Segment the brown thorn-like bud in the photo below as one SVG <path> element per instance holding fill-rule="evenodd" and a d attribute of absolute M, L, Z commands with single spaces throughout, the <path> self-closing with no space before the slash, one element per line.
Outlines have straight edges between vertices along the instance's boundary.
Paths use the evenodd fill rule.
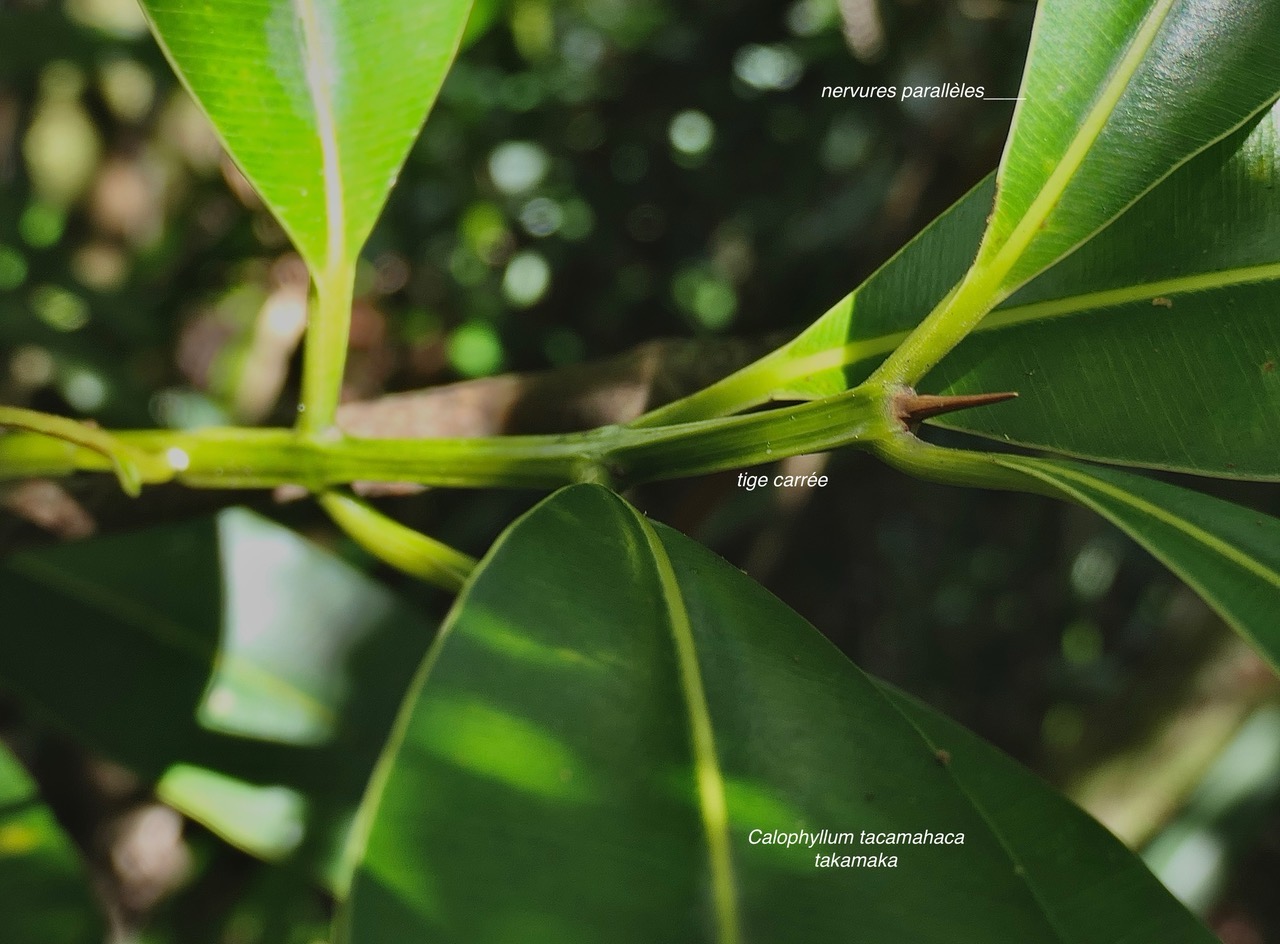
<path fill-rule="evenodd" d="M 898 418 L 907 429 L 913 429 L 923 421 L 932 417 L 961 410 L 998 403 L 1019 397 L 1018 392 L 1006 392 L 982 394 L 941 396 L 937 395 L 922 395 L 906 389 L 895 400 L 895 411 Z"/>

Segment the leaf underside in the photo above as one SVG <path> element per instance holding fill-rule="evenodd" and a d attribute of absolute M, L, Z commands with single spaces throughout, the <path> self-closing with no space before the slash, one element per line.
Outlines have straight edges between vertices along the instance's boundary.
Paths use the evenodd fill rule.
<path fill-rule="evenodd" d="M 369 234 L 451 63 L 470 14 L 471 0 L 433 0 L 427 4 L 389 0 L 239 0 L 233 3 L 193 3 L 188 0 L 141 0 L 154 31 L 176 71 L 208 115 L 230 154 L 277 218 L 314 272 L 355 257 Z"/>

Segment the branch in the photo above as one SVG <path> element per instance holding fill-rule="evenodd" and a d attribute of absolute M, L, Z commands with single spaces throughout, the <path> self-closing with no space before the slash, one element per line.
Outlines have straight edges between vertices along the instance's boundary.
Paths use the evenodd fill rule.
<path fill-rule="evenodd" d="M 342 405 L 337 422 L 346 433 L 365 438 L 467 438 L 513 434 L 564 433 L 629 422 L 647 410 L 692 393 L 751 362 L 776 347 L 779 339 L 679 340 L 651 341 L 619 356 L 549 372 L 503 375 Z M 38 480 L 18 484 L 0 493 L 0 555 L 38 546 L 207 514 L 231 505 L 270 505 L 273 496 L 259 491 L 202 491 L 171 485 L 147 488 L 140 499 L 127 499 L 115 484 L 96 475 L 56 481 Z M 366 497 L 410 494 L 421 490 L 420 486 L 390 483 L 355 483 L 356 492 Z M 279 489 L 273 500 L 290 500 L 306 494 L 296 489 Z"/>

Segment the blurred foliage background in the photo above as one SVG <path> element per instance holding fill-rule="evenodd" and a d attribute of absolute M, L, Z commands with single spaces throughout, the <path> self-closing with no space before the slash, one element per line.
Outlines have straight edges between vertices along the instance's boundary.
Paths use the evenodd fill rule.
<path fill-rule="evenodd" d="M 504 372 L 550 369 L 621 352 L 652 338 L 758 336 L 797 330 L 836 301 L 997 163 L 1012 106 L 971 100 L 860 102 L 819 98 L 822 85 L 967 83 L 1014 96 L 1035 6 L 1008 0 L 691 0 L 479 0 L 471 36 L 371 241 L 360 275 L 346 396 L 354 400 Z M 1280 724 L 1273 675 L 1160 565 L 1089 514 L 1034 498 L 952 490 L 910 482 L 858 455 L 788 460 L 788 471 L 826 468 L 827 489 L 741 492 L 731 475 L 645 488 L 633 497 L 650 512 L 713 546 L 809 618 L 863 667 L 921 695 L 1060 785 L 1146 854 L 1161 876 L 1231 943 L 1280 940 L 1273 886 L 1280 867 Z M 306 273 L 168 69 L 132 0 L 0 0 L 0 401 L 129 427 L 288 422 L 293 412 Z M 122 940 L 203 942 L 316 941 L 323 936 L 328 904 L 300 878 L 255 864 L 152 800 L 146 787 L 5 700 L 0 700 L 0 733 L 33 768 L 60 817 L 87 854 Z M 537 495 L 432 493 L 392 503 L 394 514 L 476 554 Z M 388 580 L 437 618 L 448 601 L 376 568 L 301 505 L 272 512 Z M 1280 509 L 1273 490 L 1215 485 L 1238 500 Z"/>

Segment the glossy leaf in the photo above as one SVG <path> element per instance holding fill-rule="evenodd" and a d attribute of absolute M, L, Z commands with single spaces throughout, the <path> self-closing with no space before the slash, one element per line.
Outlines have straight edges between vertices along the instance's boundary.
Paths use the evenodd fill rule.
<path fill-rule="evenodd" d="M 1234 131 L 1273 102 L 1280 90 L 1280 56 L 1275 55 L 1274 38 L 1280 31 L 1280 4 L 1270 0 L 1045 0 L 1039 6 L 1018 106 L 998 176 L 997 200 L 974 271 L 996 270 L 1001 295 L 1027 281 L 1089 238 L 1190 157 Z"/>
<path fill-rule="evenodd" d="M 367 238 L 445 76 L 470 14 L 471 0 L 436 0 L 410 4 L 395 0 L 241 0 L 225 3 L 184 0 L 141 0 L 169 60 L 212 121 L 228 150 L 283 226 L 314 272 L 353 260 Z"/>
<path fill-rule="evenodd" d="M 737 412 L 774 400 L 814 400 L 839 394 L 859 384 L 963 278 L 972 261 L 994 198 L 994 176 L 988 177 L 932 223 L 857 288 L 794 339 L 771 354 L 700 392 L 647 414 L 635 425 L 648 426 L 686 422 Z"/>
<path fill-rule="evenodd" d="M 1190 162 L 1106 229 L 1002 305 L 919 385 L 929 393 L 960 394 L 1015 390 L 1021 397 L 1012 403 L 955 413 L 934 422 L 995 438 L 1085 457 L 1227 477 L 1280 479 L 1280 322 L 1272 315 L 1280 300 L 1280 107 Z M 777 399 L 807 399 L 832 395 L 857 383 L 907 334 L 912 316 L 939 301 L 964 271 L 964 249 L 978 238 L 989 182 L 965 198 L 849 298 L 769 360 L 720 386 L 731 395 L 744 377 L 758 385 L 761 370 L 770 373 Z"/>
<path fill-rule="evenodd" d="M 351 944 L 409 941 L 488 942 L 795 942 L 854 940 L 867 944 L 1208 942 L 1212 939 L 1109 834 L 1029 775 L 950 722 L 867 679 L 811 627 L 739 572 L 681 535 L 649 522 L 613 494 L 593 485 L 562 490 L 511 528 L 473 576 L 418 679 L 361 814 L 369 839 L 340 923 L 339 940 Z M 964 845 L 789 847 L 757 841 L 767 832 L 964 832 Z M 817 855 L 897 855 L 897 867 L 820 868 Z"/>
<path fill-rule="evenodd" d="M 1244 141 L 1231 140 L 1184 168 L 1095 239 L 1016 296 L 935 370 L 923 387 L 948 394 L 1017 389 L 1021 397 L 1011 404 L 942 418 L 943 424 L 1014 442 L 1103 460 L 1230 477 L 1280 480 L 1280 320 L 1274 316 L 1280 301 L 1280 109 L 1270 112 Z"/>
<path fill-rule="evenodd" d="M 1066 498 L 1091 508 L 1115 524 L 1182 578 L 1238 631 L 1245 635 L 1274 666 L 1280 668 L 1280 519 L 1171 484 L 1107 468 L 1061 461 L 1005 456 L 988 458 L 989 463 L 1024 473 Z"/>
<path fill-rule="evenodd" d="M 36 787 L 16 759 L 0 744 L 0 939 L 9 942 L 57 942 L 61 944 L 99 944 L 105 937 L 105 927 L 89 892 L 88 880 L 75 851 L 48 808 L 41 801 Z"/>
<path fill-rule="evenodd" d="M 338 888 L 346 882 L 338 867 L 351 819 L 413 670 L 430 639 L 429 627 L 372 581 L 277 525 L 246 512 L 232 511 L 204 522 L 91 541 L 9 558 L 0 569 L 0 592 L 11 615 L 0 638 L 0 683 L 85 743 L 157 783 L 162 798 L 230 841 L 264 858 L 298 861 Z M 104 685 L 115 694 L 103 702 Z"/>

